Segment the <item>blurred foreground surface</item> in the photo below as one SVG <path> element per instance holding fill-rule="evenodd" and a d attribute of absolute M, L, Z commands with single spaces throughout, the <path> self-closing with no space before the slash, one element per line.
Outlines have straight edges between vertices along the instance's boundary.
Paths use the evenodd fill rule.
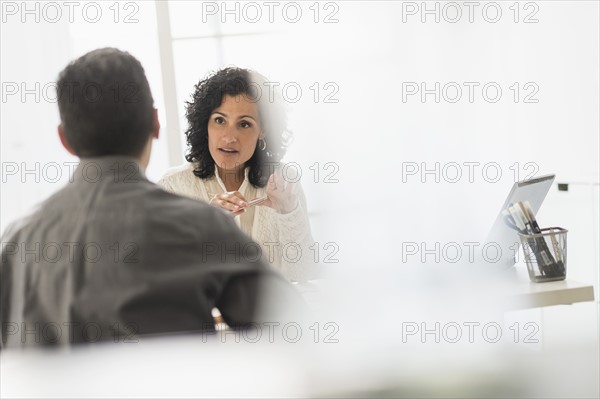
<path fill-rule="evenodd" d="M 505 312 L 492 294 L 485 295 L 484 278 L 467 279 L 421 267 L 418 272 L 409 268 L 381 268 L 368 275 L 352 269 L 337 270 L 322 280 L 299 288 L 313 309 L 312 317 L 283 324 L 267 323 L 246 331 L 222 331 L 166 337 L 133 339 L 129 342 L 115 342 L 54 349 L 5 350 L 1 356 L 1 397 L 358 397 L 598 397 L 599 362 L 597 332 L 574 325 L 556 326 L 527 314 Z M 590 315 L 597 314 L 597 302 L 589 302 Z"/>

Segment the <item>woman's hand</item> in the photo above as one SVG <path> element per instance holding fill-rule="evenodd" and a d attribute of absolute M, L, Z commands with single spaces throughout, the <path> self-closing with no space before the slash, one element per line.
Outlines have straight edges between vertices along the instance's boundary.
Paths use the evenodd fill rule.
<path fill-rule="evenodd" d="M 289 182 L 282 176 L 281 172 L 277 171 L 270 176 L 265 190 L 268 198 L 263 204 L 274 209 L 280 213 L 288 213 L 294 210 L 298 204 L 298 198 L 297 194 L 298 188 L 298 184 Z"/>
<path fill-rule="evenodd" d="M 232 213 L 230 215 L 236 216 L 241 214 L 246 211 L 243 209 L 247 206 L 247 202 L 243 195 L 237 191 L 233 191 L 220 194 L 216 195 L 210 200 L 209 204 L 226 210 Z"/>

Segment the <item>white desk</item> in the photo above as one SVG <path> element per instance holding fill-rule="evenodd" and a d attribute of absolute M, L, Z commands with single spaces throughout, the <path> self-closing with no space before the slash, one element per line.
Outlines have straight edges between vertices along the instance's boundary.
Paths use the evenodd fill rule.
<path fill-rule="evenodd" d="M 593 285 L 570 280 L 567 273 L 567 279 L 560 281 L 537 283 L 530 281 L 525 264 L 517 264 L 514 268 L 500 271 L 487 280 L 479 281 L 476 293 L 482 304 L 489 300 L 490 306 L 497 306 L 499 300 L 502 309 L 508 311 L 558 305 L 570 305 L 575 303 L 595 300 L 594 289 Z M 314 280 L 305 283 L 295 284 L 297 289 L 309 305 L 314 304 L 318 307 L 320 298 L 332 289 L 322 280 Z"/>
<path fill-rule="evenodd" d="M 518 265 L 512 270 L 508 272 L 512 274 L 503 282 L 506 286 L 508 299 L 507 306 L 510 310 L 513 310 L 558 305 L 570 305 L 578 302 L 593 301 L 595 298 L 593 285 L 576 282 L 568 279 L 568 275 L 566 280 L 540 283 L 535 283 L 530 281 L 526 268 L 522 265 Z"/>

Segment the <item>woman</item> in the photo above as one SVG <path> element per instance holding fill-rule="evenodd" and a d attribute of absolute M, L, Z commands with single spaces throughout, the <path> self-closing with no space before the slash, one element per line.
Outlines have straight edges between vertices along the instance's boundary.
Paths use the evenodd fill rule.
<path fill-rule="evenodd" d="M 187 103 L 186 115 L 189 125 L 186 134 L 188 147 L 187 164 L 169 170 L 159 182 L 166 190 L 204 201 L 231 214 L 244 232 L 261 245 L 264 257 L 290 280 L 301 281 L 307 278 L 312 256 L 311 247 L 313 243 L 304 195 L 298 183 L 292 183 L 282 175 L 279 163 L 285 153 L 291 136 L 287 129 L 283 110 L 279 102 L 275 102 L 264 77 L 248 70 L 237 68 L 225 68 L 197 83 L 191 102 Z M 252 199 L 266 197 L 265 201 L 256 206 L 247 206 Z"/>

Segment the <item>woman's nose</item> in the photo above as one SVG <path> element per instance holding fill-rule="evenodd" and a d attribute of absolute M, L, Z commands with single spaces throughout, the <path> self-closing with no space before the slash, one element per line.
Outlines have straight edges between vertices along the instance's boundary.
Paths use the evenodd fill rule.
<path fill-rule="evenodd" d="M 238 140 L 237 139 L 235 132 L 233 128 L 227 128 L 225 132 L 224 131 L 223 140 L 227 143 L 232 143 Z"/>
<path fill-rule="evenodd" d="M 223 137 L 224 142 L 228 144 L 236 142 L 237 140 L 234 134 L 232 134 L 226 133 Z"/>

